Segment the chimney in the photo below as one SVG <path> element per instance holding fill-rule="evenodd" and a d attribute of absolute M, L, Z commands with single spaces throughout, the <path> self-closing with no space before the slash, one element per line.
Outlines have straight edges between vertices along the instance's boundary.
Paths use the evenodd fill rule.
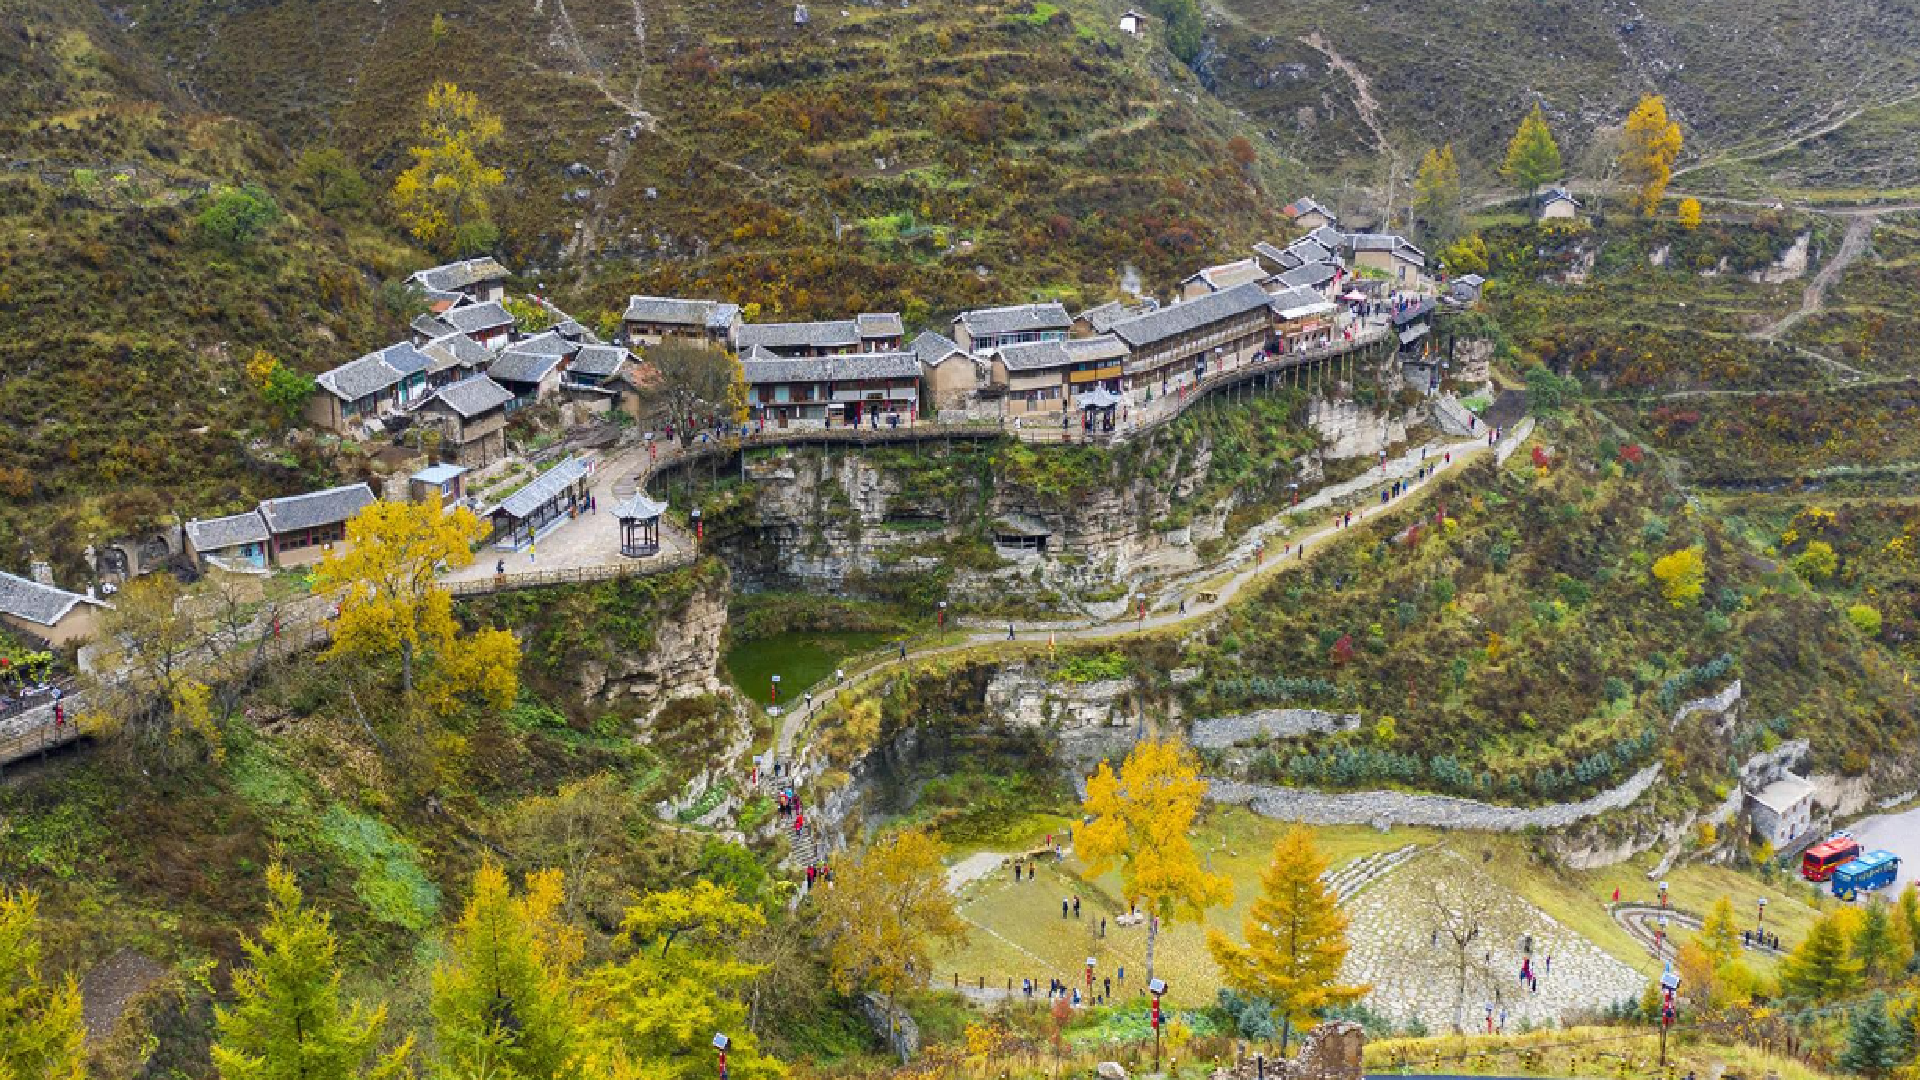
<path fill-rule="evenodd" d="M 45 560 L 35 559 L 30 562 L 30 576 L 32 580 L 39 584 L 50 587 L 56 587 L 50 563 Z"/>

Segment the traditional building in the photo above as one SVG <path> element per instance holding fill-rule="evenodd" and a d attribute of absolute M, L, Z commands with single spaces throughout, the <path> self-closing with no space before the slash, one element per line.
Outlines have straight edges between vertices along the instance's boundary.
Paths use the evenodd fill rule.
<path fill-rule="evenodd" d="M 494 354 L 467 336 L 456 331 L 430 340 L 419 347 L 419 351 L 430 360 L 427 383 L 429 389 L 436 390 L 455 382 L 461 381 L 485 370 L 494 361 Z"/>
<path fill-rule="evenodd" d="M 416 422 L 435 426 L 441 435 L 440 456 L 470 467 L 481 467 L 505 455 L 504 431 L 507 405 L 514 400 L 514 394 L 484 374 L 446 386 L 420 405 L 415 413 Z"/>
<path fill-rule="evenodd" d="M 433 361 L 410 343 L 402 341 L 321 374 L 315 380 L 318 390 L 308 400 L 303 413 L 311 423 L 340 434 L 349 434 L 359 426 L 399 411 L 427 392 Z"/>
<path fill-rule="evenodd" d="M 846 427 L 864 424 L 877 427 L 913 418 L 917 412 L 921 361 L 916 353 L 904 351 L 802 358 L 747 358 L 742 365 L 749 390 L 749 405 L 760 422 L 770 427 Z"/>
<path fill-rule="evenodd" d="M 510 345 L 487 369 L 487 375 L 514 395 L 513 409 L 539 402 L 560 387 L 565 368 L 584 347 L 550 330 Z"/>
<path fill-rule="evenodd" d="M 459 503 L 465 495 L 464 475 L 471 470 L 461 465 L 443 463 L 430 466 L 413 473 L 409 478 L 409 498 L 415 502 L 425 503 L 443 510 Z"/>
<path fill-rule="evenodd" d="M 1094 391 L 1119 392 L 1123 385 L 1127 346 L 1114 335 L 1023 343 L 998 347 L 989 356 L 991 384 L 1002 391 L 1003 408 L 1006 416 L 1059 424 L 1064 414 L 1078 407 L 1080 398 Z"/>
<path fill-rule="evenodd" d="M 91 596 L 68 591 L 9 573 L 0 572 L 0 622 L 53 645 L 62 646 L 92 637 L 97 633 L 99 612 L 110 606 Z"/>
<path fill-rule="evenodd" d="M 1173 305 L 1115 324 L 1112 333 L 1128 347 L 1123 390 L 1136 406 L 1180 390 L 1217 371 L 1231 370 L 1251 361 L 1272 344 L 1274 333 L 1272 298 L 1260 284 L 1249 283 Z"/>
<path fill-rule="evenodd" d="M 1309 231 L 1324 227 L 1338 228 L 1339 220 L 1336 214 L 1310 197 L 1303 197 L 1286 207 L 1283 212 L 1296 226 Z"/>
<path fill-rule="evenodd" d="M 1139 37 L 1144 35 L 1147 19 L 1146 15 L 1136 10 L 1129 9 L 1120 16 L 1118 25 L 1121 31 L 1131 36 Z"/>
<path fill-rule="evenodd" d="M 1263 283 L 1272 276 L 1255 257 L 1207 267 L 1181 281 L 1181 299 L 1188 300 L 1250 282 Z"/>
<path fill-rule="evenodd" d="M 507 270 L 490 255 L 438 266 L 417 272 L 408 279 L 425 293 L 430 302 L 446 298 L 456 304 L 466 300 L 485 303 L 504 299 Z"/>
<path fill-rule="evenodd" d="M 1056 301 L 976 310 L 963 312 L 954 319 L 952 339 L 963 349 L 982 358 L 1002 346 L 1041 341 L 1058 341 L 1068 337 L 1072 322 L 1064 307 Z"/>
<path fill-rule="evenodd" d="M 1274 311 L 1274 328 L 1278 351 L 1283 354 L 1331 344 L 1338 329 L 1338 305 L 1313 288 L 1298 288 L 1274 294 L 1270 303 Z"/>
<path fill-rule="evenodd" d="M 1425 253 L 1405 238 L 1394 234 L 1356 233 L 1347 237 L 1353 264 L 1359 268 L 1381 272 L 1399 288 L 1411 290 L 1422 288 L 1427 284 Z"/>
<path fill-rule="evenodd" d="M 580 457 L 571 455 L 504 499 L 489 512 L 497 545 L 510 550 L 519 550 L 535 542 L 541 533 L 558 521 L 576 516 L 585 505 L 593 470 L 590 462 Z"/>
<path fill-rule="evenodd" d="M 900 316 L 894 313 L 863 313 L 852 319 L 796 323 L 744 324 L 737 335 L 742 354 L 757 352 L 783 358 L 799 358 L 898 351 L 903 332 Z"/>
<path fill-rule="evenodd" d="M 265 521 L 256 509 L 242 513 L 217 518 L 189 520 L 185 529 L 189 553 L 204 567 L 211 561 L 232 568 L 266 569 L 269 562 L 270 534 Z"/>
<path fill-rule="evenodd" d="M 334 545 L 345 541 L 345 523 L 358 511 L 377 500 L 365 482 L 294 496 L 263 501 L 258 512 L 267 525 L 269 558 L 278 566 L 306 565 L 317 561 Z"/>
<path fill-rule="evenodd" d="M 1778 778 L 1746 796 L 1749 812 L 1755 831 L 1776 850 L 1788 848 L 1812 827 L 1815 789 L 1810 782 L 1789 772 L 1783 772 Z"/>
<path fill-rule="evenodd" d="M 909 348 L 920 360 L 930 408 L 934 410 L 964 409 L 977 394 L 982 381 L 979 363 L 949 338 L 928 330 L 915 338 Z"/>
<path fill-rule="evenodd" d="M 743 325 L 740 305 L 715 301 L 633 295 L 622 318 L 626 341 L 632 347 L 672 341 L 733 350 L 739 349 L 739 333 Z"/>
<path fill-rule="evenodd" d="M 439 314 L 439 321 L 489 349 L 497 349 L 508 343 L 515 324 L 514 318 L 499 301 L 471 303 L 454 306 Z"/>
<path fill-rule="evenodd" d="M 1158 309 L 1160 305 L 1154 298 L 1143 298 L 1131 304 L 1120 301 L 1110 301 L 1082 311 L 1074 316 L 1070 328 L 1070 336 L 1078 338 L 1106 334 L 1119 322 Z"/>
<path fill-rule="evenodd" d="M 1578 217 L 1580 207 L 1576 199 L 1566 188 L 1557 186 L 1549 189 L 1539 204 L 1539 219 L 1544 220 L 1570 220 Z"/>

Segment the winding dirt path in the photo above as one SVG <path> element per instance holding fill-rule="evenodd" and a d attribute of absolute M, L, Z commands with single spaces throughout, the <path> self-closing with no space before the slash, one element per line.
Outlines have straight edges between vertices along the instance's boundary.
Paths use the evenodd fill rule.
<path fill-rule="evenodd" d="M 1344 76 L 1354 87 L 1356 107 L 1362 121 L 1374 138 L 1377 149 L 1391 156 L 1392 150 L 1385 133 L 1379 122 L 1380 107 L 1372 92 L 1370 80 L 1359 68 L 1341 54 L 1317 30 L 1297 39 L 1324 56 L 1330 67 Z"/>
<path fill-rule="evenodd" d="M 1798 323 L 1824 309 L 1826 294 L 1848 267 L 1867 251 L 1878 216 L 1874 214 L 1862 214 L 1851 217 L 1839 248 L 1835 254 L 1804 289 L 1800 307 L 1769 326 L 1753 334 L 1754 339 L 1772 342 L 1779 340 Z"/>

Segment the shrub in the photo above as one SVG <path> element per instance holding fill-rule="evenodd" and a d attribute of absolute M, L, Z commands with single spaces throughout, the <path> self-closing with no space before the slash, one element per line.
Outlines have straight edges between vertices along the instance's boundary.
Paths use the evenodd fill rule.
<path fill-rule="evenodd" d="M 1813 541 L 1798 555 L 1792 559 L 1793 570 L 1808 581 L 1820 581 L 1831 577 L 1838 567 L 1838 558 L 1831 545 L 1824 541 Z"/>
<path fill-rule="evenodd" d="M 1683 607 L 1700 597 L 1704 590 L 1706 575 L 1703 552 L 1698 546 L 1677 550 L 1655 561 L 1651 570 L 1652 575 L 1662 583 L 1663 595 L 1671 605 L 1677 608 Z"/>
<path fill-rule="evenodd" d="M 1883 620 L 1882 615 L 1876 608 L 1866 604 L 1856 604 L 1849 607 L 1846 613 L 1849 620 L 1858 629 L 1869 636 L 1877 636 L 1881 629 Z"/>
<path fill-rule="evenodd" d="M 197 226 L 205 236 L 230 248 L 243 248 L 262 236 L 279 216 L 279 209 L 270 196 L 256 184 L 250 183 L 238 188 L 227 188 L 216 195 L 196 219 Z"/>

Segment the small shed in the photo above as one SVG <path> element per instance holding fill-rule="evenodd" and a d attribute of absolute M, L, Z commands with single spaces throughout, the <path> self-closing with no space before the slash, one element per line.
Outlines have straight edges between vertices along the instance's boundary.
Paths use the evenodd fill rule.
<path fill-rule="evenodd" d="M 663 501 L 652 500 L 643 493 L 638 492 L 614 508 L 613 513 L 620 526 L 620 554 L 629 557 L 645 557 L 657 554 L 660 548 L 659 523 L 668 505 Z"/>
<path fill-rule="evenodd" d="M 1046 552 L 1051 530 L 1042 520 L 1025 515 L 1011 514 L 996 520 L 994 527 L 994 542 L 997 548 L 1007 551 Z"/>
<path fill-rule="evenodd" d="M 443 509 L 459 502 L 464 496 L 464 475 L 470 470 L 465 466 L 454 464 L 436 464 L 415 472 L 409 479 L 409 496 L 412 501 L 434 504 Z"/>
<path fill-rule="evenodd" d="M 1147 17 L 1144 13 L 1130 8 L 1119 17 L 1119 28 L 1122 32 L 1139 38 L 1144 34 Z"/>
<path fill-rule="evenodd" d="M 1464 303 L 1473 303 L 1479 300 L 1486 279 L 1482 275 L 1470 273 L 1455 279 L 1450 283 L 1449 294 L 1453 300 Z"/>
<path fill-rule="evenodd" d="M 1576 218 L 1579 212 L 1579 204 L 1572 194 L 1564 187 L 1555 187 L 1550 189 L 1540 203 L 1539 216 L 1541 220 L 1568 220 Z"/>

